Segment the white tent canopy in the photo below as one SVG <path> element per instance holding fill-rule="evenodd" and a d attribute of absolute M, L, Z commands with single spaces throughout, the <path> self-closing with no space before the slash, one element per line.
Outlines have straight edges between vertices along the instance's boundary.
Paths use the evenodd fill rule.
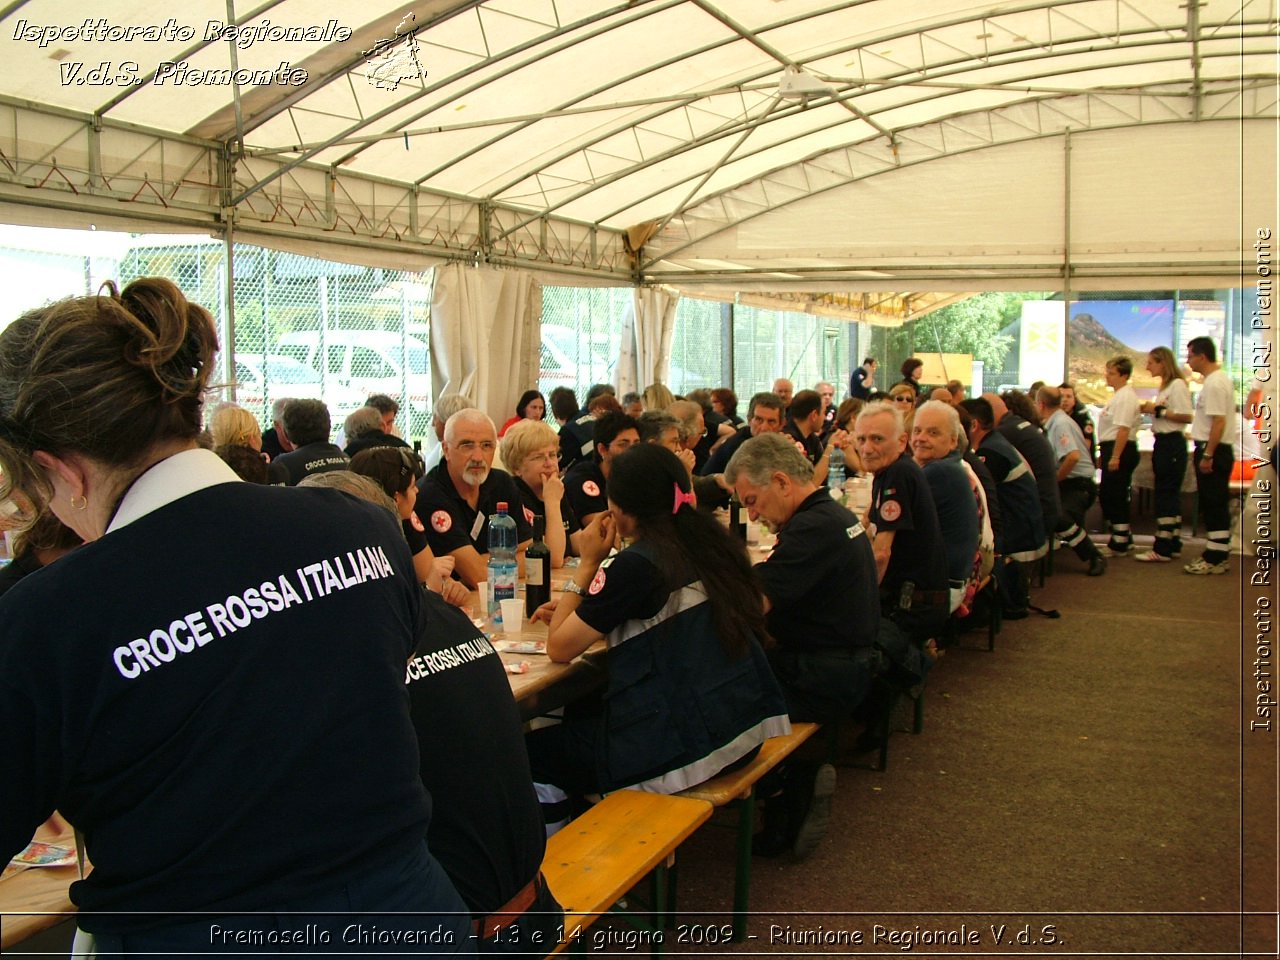
<path fill-rule="evenodd" d="M 193 0 L 178 11 L 135 0 L 110 0 L 87 9 L 63 0 L 18 0 L 0 18 L 6 60 L 0 91 L 0 212 L 11 222 L 68 225 L 96 221 L 153 230 L 157 222 L 293 249 L 366 263 L 421 267 L 447 258 L 520 265 L 590 282 L 662 282 L 687 291 L 747 290 L 805 301 L 898 291 L 1219 286 L 1245 283 L 1254 229 L 1277 223 L 1277 0 L 1050 0 L 959 5 L 950 0 L 435 0 L 336 4 L 329 0 Z"/>

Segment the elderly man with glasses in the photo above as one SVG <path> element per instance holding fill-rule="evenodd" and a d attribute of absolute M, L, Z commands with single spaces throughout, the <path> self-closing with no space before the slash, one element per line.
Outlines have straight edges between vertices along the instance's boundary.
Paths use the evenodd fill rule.
<path fill-rule="evenodd" d="M 498 503 L 505 503 L 518 528 L 518 554 L 521 559 L 532 537 L 532 528 L 519 508 L 521 498 L 512 478 L 504 471 L 492 467 L 497 444 L 495 426 L 489 416 L 476 408 L 466 408 L 448 417 L 444 430 L 442 462 L 423 477 L 414 509 L 426 529 L 429 544 L 436 557 L 451 556 L 455 559 L 455 576 L 472 589 L 487 577 L 489 516 L 496 513 Z"/>

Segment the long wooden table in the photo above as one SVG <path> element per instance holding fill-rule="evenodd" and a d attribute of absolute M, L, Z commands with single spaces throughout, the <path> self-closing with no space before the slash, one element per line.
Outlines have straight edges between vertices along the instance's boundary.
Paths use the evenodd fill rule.
<path fill-rule="evenodd" d="M 68 894 L 70 884 L 78 878 L 78 867 L 73 864 L 59 867 L 6 868 L 0 880 L 0 950 L 7 951 L 18 943 L 76 913 Z M 63 820 L 56 830 L 47 823 L 37 831 L 34 839 L 65 846 L 74 846 L 74 832 Z"/>

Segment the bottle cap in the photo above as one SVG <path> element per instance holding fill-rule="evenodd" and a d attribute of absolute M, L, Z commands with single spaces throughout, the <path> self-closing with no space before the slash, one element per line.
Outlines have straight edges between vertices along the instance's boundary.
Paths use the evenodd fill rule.
<path fill-rule="evenodd" d="M 508 510 L 508 502 L 499 502 L 495 505 L 498 513 L 506 513 Z"/>

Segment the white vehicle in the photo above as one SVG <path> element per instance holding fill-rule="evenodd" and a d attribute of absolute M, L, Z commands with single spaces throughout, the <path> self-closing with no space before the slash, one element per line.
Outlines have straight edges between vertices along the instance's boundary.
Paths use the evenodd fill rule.
<path fill-rule="evenodd" d="M 334 422 L 340 425 L 345 416 L 364 403 L 366 397 L 337 383 L 331 384 L 327 390 L 318 371 L 289 356 L 279 354 L 237 353 L 234 358 L 236 385 L 236 402 L 267 422 L 271 405 L 278 397 L 325 400 Z"/>
<path fill-rule="evenodd" d="M 541 324 L 540 388 L 545 393 L 558 386 L 566 386 L 578 392 L 584 391 L 592 384 L 612 381 L 617 346 L 610 347 L 607 336 L 598 334 L 593 337 L 581 337 L 569 327 L 556 324 Z"/>
<path fill-rule="evenodd" d="M 281 336 L 275 349 L 318 372 L 327 388 L 337 385 L 359 394 L 362 402 L 371 394 L 382 393 L 398 400 L 403 407 L 424 415 L 429 407 L 431 390 L 426 343 L 414 336 L 406 336 L 393 331 L 371 331 L 332 329 L 323 332 L 325 363 L 320 361 L 321 331 L 296 331 Z"/>

